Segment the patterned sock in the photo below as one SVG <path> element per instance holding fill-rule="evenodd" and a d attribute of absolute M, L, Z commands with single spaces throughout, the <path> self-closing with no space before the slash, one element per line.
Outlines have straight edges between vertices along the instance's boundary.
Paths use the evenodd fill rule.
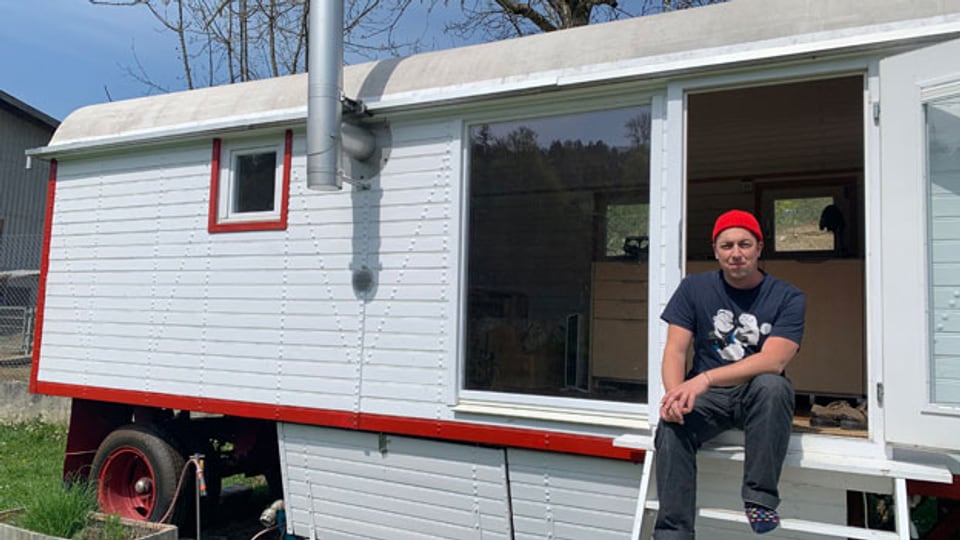
<path fill-rule="evenodd" d="M 762 534 L 776 529 L 780 523 L 780 519 L 778 514 L 775 510 L 751 503 L 745 503 L 745 513 L 751 527 L 756 534 Z"/>

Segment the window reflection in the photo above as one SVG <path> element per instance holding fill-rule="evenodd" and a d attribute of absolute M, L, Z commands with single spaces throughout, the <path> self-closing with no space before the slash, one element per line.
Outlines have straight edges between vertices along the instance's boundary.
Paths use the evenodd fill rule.
<path fill-rule="evenodd" d="M 650 112 L 647 106 L 501 123 L 477 125 L 470 127 L 468 309 L 465 386 L 469 389 L 628 401 L 646 401 L 646 255 L 648 247 Z"/>
<path fill-rule="evenodd" d="M 957 346 L 960 329 L 953 321 L 960 315 L 956 302 L 958 294 L 957 264 L 960 259 L 960 228 L 958 224 L 960 220 L 960 98 L 953 97 L 926 104 L 926 131 L 928 218 L 930 287 L 929 291 L 931 308 L 929 324 L 932 352 L 929 370 L 930 402 L 948 405 L 960 405 L 960 350 Z"/>

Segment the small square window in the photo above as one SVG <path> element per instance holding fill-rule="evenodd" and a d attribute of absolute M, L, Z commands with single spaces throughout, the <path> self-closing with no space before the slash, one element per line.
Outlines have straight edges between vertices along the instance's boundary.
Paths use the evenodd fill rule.
<path fill-rule="evenodd" d="M 846 258 L 862 256 L 862 240 L 859 234 L 858 217 L 861 213 L 858 202 L 856 178 L 848 177 L 820 178 L 801 184 L 804 178 L 758 184 L 759 216 L 765 236 L 764 258 Z"/>
<path fill-rule="evenodd" d="M 649 203 L 615 203 L 606 205 L 604 216 L 605 229 L 604 233 L 605 243 L 604 258 L 635 259 L 646 260 L 649 246 L 649 238 L 647 229 L 649 212 Z"/>
<path fill-rule="evenodd" d="M 266 152 L 255 152 L 249 153 L 237 152 L 234 157 L 233 170 L 234 179 L 233 186 L 233 194 L 230 213 L 235 214 L 263 212 L 273 212 L 275 205 L 277 183 L 277 153 L 273 150 Z"/>
<path fill-rule="evenodd" d="M 811 197 L 778 199 L 774 201 L 774 247 L 777 252 L 802 252 L 835 251 L 835 240 L 834 233 L 823 226 L 823 216 L 829 213 L 828 208 L 836 208 L 833 197 Z"/>
<path fill-rule="evenodd" d="M 233 232 L 251 230 L 274 230 L 286 228 L 289 186 L 292 133 L 287 131 L 283 145 L 264 143 L 260 140 L 234 141 L 222 143 L 219 139 L 214 139 L 211 181 L 211 192 L 209 232 Z"/>

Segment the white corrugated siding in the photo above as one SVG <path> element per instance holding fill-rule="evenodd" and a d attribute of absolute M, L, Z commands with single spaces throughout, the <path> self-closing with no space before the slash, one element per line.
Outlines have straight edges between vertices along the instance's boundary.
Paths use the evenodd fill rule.
<path fill-rule="evenodd" d="M 628 537 L 631 529 L 640 481 L 641 466 L 633 463 L 595 458 L 510 449 L 508 455 L 511 500 L 516 540 L 539 540 L 551 538 L 557 540 L 621 540 Z"/>
<path fill-rule="evenodd" d="M 304 138 L 294 137 L 288 230 L 208 234 L 207 227 L 212 143 L 138 151 L 119 156 L 61 163 L 58 180 L 39 380 L 51 382 L 295 406 L 435 416 L 443 397 L 454 352 L 451 309 L 456 288 L 452 235 L 456 235 L 454 123 L 393 127 L 390 157 L 370 190 L 327 193 L 306 190 L 304 176 Z M 355 293 L 351 284 L 352 269 L 372 268 L 377 286 L 368 301 Z M 418 409 L 402 405 L 412 399 L 424 405 Z M 283 138 L 280 132 L 263 140 Z"/>
<path fill-rule="evenodd" d="M 307 538 L 343 539 L 509 538 L 512 530 L 513 540 L 605 540 L 619 540 L 629 537 L 637 501 L 642 465 L 615 460 L 517 449 L 497 449 L 387 435 L 382 441 L 377 434 L 282 423 L 279 429 L 288 517 L 294 533 Z M 844 525 L 847 518 L 846 490 L 890 493 L 890 480 L 788 468 L 781 477 L 781 516 Z M 699 463 L 698 505 L 737 511 L 741 506 L 742 462 L 700 458 Z M 746 524 L 700 519 L 697 524 L 698 535 L 713 540 L 739 540 L 751 534 Z M 819 535 L 780 530 L 766 536 L 776 539 L 827 539 Z"/>
<path fill-rule="evenodd" d="M 283 468 L 288 525 L 297 536 L 314 539 L 416 540 L 439 539 L 512 539 L 506 467 L 503 450 L 403 437 L 386 436 L 383 440 L 375 434 L 280 423 L 278 427 Z"/>

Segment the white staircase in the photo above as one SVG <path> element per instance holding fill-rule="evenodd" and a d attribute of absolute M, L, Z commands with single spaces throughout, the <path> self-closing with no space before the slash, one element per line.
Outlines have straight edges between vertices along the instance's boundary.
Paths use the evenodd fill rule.
<path fill-rule="evenodd" d="M 896 531 L 882 531 L 811 520 L 781 517 L 780 530 L 797 531 L 831 537 L 870 540 L 910 540 L 909 513 L 906 486 L 906 480 L 911 479 L 950 483 L 953 476 L 946 467 L 913 463 L 882 458 L 874 458 L 836 454 L 827 454 L 790 448 L 783 467 L 790 467 L 883 478 L 891 482 L 891 492 L 894 496 Z M 654 519 L 659 506 L 658 501 L 651 497 L 655 457 L 652 435 L 638 435 L 628 434 L 615 438 L 613 446 L 644 450 L 645 454 L 637 504 L 630 540 L 646 540 L 651 537 Z M 742 446 L 708 444 L 701 449 L 698 455 L 707 459 L 743 461 L 744 453 Z M 740 522 L 747 526 L 747 518 L 742 510 L 701 507 L 698 511 L 698 519 Z"/>

